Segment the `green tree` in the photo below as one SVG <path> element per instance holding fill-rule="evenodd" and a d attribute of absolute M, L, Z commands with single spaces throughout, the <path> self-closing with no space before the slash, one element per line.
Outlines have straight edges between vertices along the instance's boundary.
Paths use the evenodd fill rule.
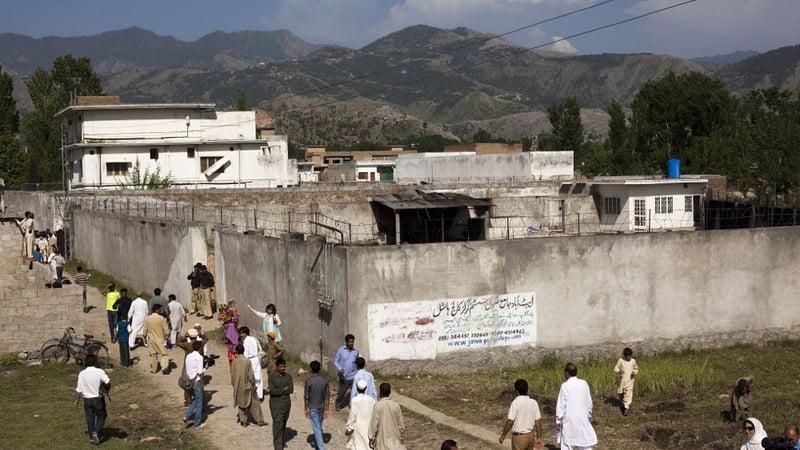
<path fill-rule="evenodd" d="M 794 206 L 798 205 L 800 186 L 800 154 L 797 150 L 797 144 L 800 140 L 800 100 L 796 99 L 792 100 L 792 93 L 774 88 L 763 90 L 755 90 L 745 97 L 739 110 L 737 131 L 734 139 L 728 139 L 727 144 L 734 149 L 731 156 L 740 158 L 738 167 L 743 186 L 752 188 L 756 194 L 759 202 L 766 204 L 785 204 Z"/>
<path fill-rule="evenodd" d="M 619 102 L 613 101 L 606 111 L 609 115 L 609 133 L 606 142 L 606 146 L 611 149 L 622 148 L 625 144 L 628 137 L 628 120 Z"/>
<path fill-rule="evenodd" d="M 231 98 L 231 105 L 230 109 L 233 111 L 246 111 L 250 110 L 247 102 L 246 95 L 243 89 L 239 88 L 241 89 L 237 89 L 237 94 L 236 98 Z"/>
<path fill-rule="evenodd" d="M 487 131 L 483 129 L 480 129 L 472 136 L 471 141 L 473 143 L 490 143 L 495 142 L 495 138 Z"/>
<path fill-rule="evenodd" d="M 659 79 L 645 83 L 636 94 L 632 104 L 633 115 L 631 119 L 634 144 L 647 172 L 663 172 L 667 158 L 683 158 L 688 155 L 687 150 L 699 139 L 710 136 L 714 130 L 730 122 L 733 117 L 735 103 L 720 81 L 696 72 L 690 72 L 685 74 L 677 75 L 670 73 Z M 687 159 L 683 164 L 685 168 L 700 171 L 705 170 Z"/>
<path fill-rule="evenodd" d="M 11 76 L 2 70 L 2 66 L 0 66 L 0 134 L 8 133 L 15 134 L 19 132 L 19 114 L 17 110 L 16 103 L 13 97 L 13 80 Z"/>
<path fill-rule="evenodd" d="M 575 97 L 569 97 L 565 103 L 558 103 L 551 105 L 548 109 L 548 118 L 552 127 L 552 135 L 559 150 L 575 151 L 575 157 L 576 161 L 580 159 L 581 147 L 584 137 L 584 129 L 580 115 L 580 108 Z"/>
<path fill-rule="evenodd" d="M 35 110 L 22 117 L 22 135 L 29 148 L 28 181 L 58 182 L 62 180 L 62 159 L 60 151 L 61 143 L 60 139 L 61 129 L 59 120 L 54 117 L 57 112 L 69 105 L 72 97 L 82 95 L 98 95 L 102 93 L 99 76 L 92 70 L 89 58 L 76 59 L 69 55 L 55 58 L 51 72 L 41 68 L 36 69 L 26 84 Z"/>
<path fill-rule="evenodd" d="M 102 95 L 101 78 L 92 70 L 90 58 L 84 57 L 76 59 L 69 55 L 65 55 L 55 59 L 51 73 L 57 94 L 58 98 L 58 103 L 61 108 L 68 106 L 72 98 L 79 96 L 85 96 Z"/>
<path fill-rule="evenodd" d="M 28 182 L 37 181 L 52 182 L 61 180 L 60 127 L 54 115 L 61 109 L 56 88 L 50 73 L 41 68 L 37 68 L 30 79 L 25 82 L 35 110 L 23 116 L 22 125 L 22 135 L 28 147 L 29 155 Z"/>
<path fill-rule="evenodd" d="M 11 133 L 0 133 L 0 178 L 3 178 L 6 186 L 18 185 L 24 182 L 27 172 L 27 154 L 22 151 L 17 136 Z"/>

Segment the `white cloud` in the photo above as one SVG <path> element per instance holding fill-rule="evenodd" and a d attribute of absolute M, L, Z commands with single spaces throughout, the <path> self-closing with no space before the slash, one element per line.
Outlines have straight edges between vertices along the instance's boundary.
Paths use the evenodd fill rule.
<path fill-rule="evenodd" d="M 559 36 L 553 36 L 553 41 L 555 41 L 550 47 L 550 49 L 557 52 L 569 54 L 573 54 L 573 55 L 578 53 L 577 49 L 567 40 Z"/>

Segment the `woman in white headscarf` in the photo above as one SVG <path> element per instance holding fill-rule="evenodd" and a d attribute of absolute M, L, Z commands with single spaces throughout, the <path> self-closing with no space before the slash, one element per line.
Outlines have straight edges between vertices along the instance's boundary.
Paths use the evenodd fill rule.
<path fill-rule="evenodd" d="M 761 422 L 754 418 L 749 418 L 743 421 L 743 431 L 745 435 L 745 438 L 741 447 L 740 450 L 765 450 L 761 444 L 762 440 L 767 437 L 767 433 L 765 431 Z"/>

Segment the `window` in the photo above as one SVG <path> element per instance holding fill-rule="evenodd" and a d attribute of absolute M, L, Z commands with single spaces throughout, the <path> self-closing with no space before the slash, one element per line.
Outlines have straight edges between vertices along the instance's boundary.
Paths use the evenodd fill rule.
<path fill-rule="evenodd" d="M 639 227 L 646 227 L 646 218 L 645 199 L 634 199 L 634 226 L 638 228 Z"/>
<path fill-rule="evenodd" d="M 194 158 L 195 156 L 195 148 L 193 147 L 187 147 L 187 158 Z"/>
<path fill-rule="evenodd" d="M 609 215 L 619 215 L 621 211 L 621 199 L 618 197 L 604 197 L 604 214 Z"/>
<path fill-rule="evenodd" d="M 158 148 L 151 148 L 150 151 L 150 159 L 153 160 L 158 160 Z"/>
<path fill-rule="evenodd" d="M 661 197 L 655 197 L 655 214 L 668 214 L 673 212 L 673 196 L 663 196 Z"/>
<path fill-rule="evenodd" d="M 223 158 L 220 156 L 211 156 L 209 157 L 200 157 L 200 170 L 201 172 L 205 172 L 208 168 L 212 166 L 217 162 Z"/>
<path fill-rule="evenodd" d="M 131 163 L 127 162 L 107 162 L 106 165 L 106 176 L 127 176 L 129 168 L 131 167 Z"/>
<path fill-rule="evenodd" d="M 685 202 L 685 206 L 684 210 L 687 212 L 692 212 L 693 210 L 693 196 L 685 196 L 684 198 Z"/>

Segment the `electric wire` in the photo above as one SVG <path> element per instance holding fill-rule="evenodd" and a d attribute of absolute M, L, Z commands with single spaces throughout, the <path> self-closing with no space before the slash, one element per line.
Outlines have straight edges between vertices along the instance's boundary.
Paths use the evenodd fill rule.
<path fill-rule="evenodd" d="M 451 49 L 447 49 L 447 53 L 453 53 L 460 50 L 482 44 L 496 38 L 507 36 L 534 27 L 573 15 L 613 2 L 615 0 L 606 0 L 581 8 L 558 15 L 530 24 L 526 25 L 498 35 L 492 35 L 479 39 L 470 41 L 457 47 Z M 363 79 L 372 77 L 386 73 L 396 71 L 399 67 L 392 67 L 351 77 L 334 83 L 328 83 L 322 86 L 293 94 L 287 97 L 279 99 L 284 102 L 292 98 L 309 94 Z"/>
<path fill-rule="evenodd" d="M 557 39 L 552 40 L 535 46 L 522 48 L 511 53 L 482 61 L 452 68 L 430 75 L 399 83 L 398 86 L 407 86 L 462 70 L 469 67 L 475 67 L 502 60 L 533 50 L 539 49 L 553 44 L 559 42 L 611 28 L 638 20 L 695 2 L 698 0 L 685 0 L 685 1 L 635 16 L 579 32 Z M 360 97 L 364 97 L 379 92 L 376 90 L 363 94 L 359 93 L 345 98 L 327 101 L 322 103 L 301 108 L 289 109 L 285 113 L 311 110 L 340 103 Z M 272 100 L 274 102 L 279 101 L 284 101 L 291 97 Z"/>

